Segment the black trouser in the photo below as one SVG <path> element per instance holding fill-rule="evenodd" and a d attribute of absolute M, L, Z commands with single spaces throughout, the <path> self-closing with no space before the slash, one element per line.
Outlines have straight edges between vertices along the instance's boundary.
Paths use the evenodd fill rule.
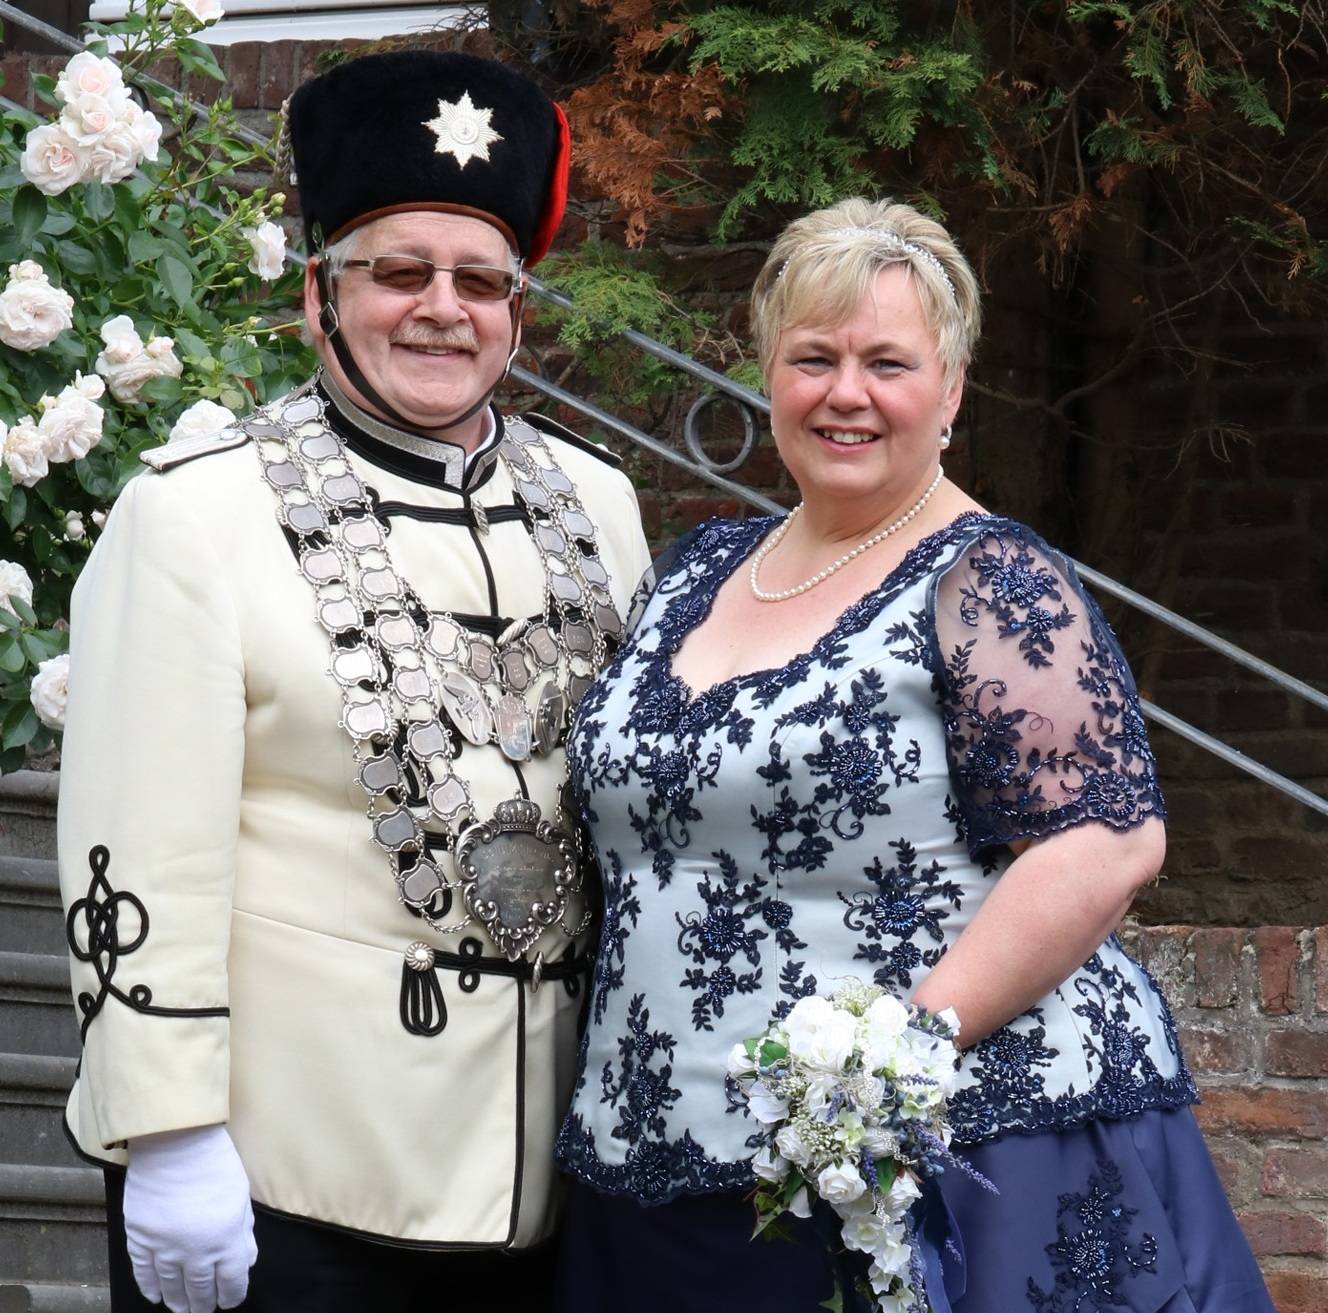
<path fill-rule="evenodd" d="M 554 1245 L 519 1251 L 425 1250 L 374 1242 L 337 1229 L 254 1210 L 258 1260 L 250 1274 L 249 1294 L 240 1308 L 246 1313 L 395 1313 L 423 1309 L 446 1313 L 519 1313 L 545 1313 L 550 1308 Z M 124 1171 L 108 1168 L 106 1175 L 111 1298 L 113 1313 L 160 1313 L 162 1305 L 149 1303 L 138 1290 L 126 1249 L 123 1216 Z"/>

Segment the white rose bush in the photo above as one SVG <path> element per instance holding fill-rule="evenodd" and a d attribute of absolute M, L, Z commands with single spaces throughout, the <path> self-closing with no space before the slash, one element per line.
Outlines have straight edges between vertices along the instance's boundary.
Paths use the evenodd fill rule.
<path fill-rule="evenodd" d="M 956 1081 L 958 1020 L 951 1010 L 935 1015 L 896 999 L 878 986 L 849 979 L 830 995 L 801 998 L 784 1019 L 774 1021 L 763 1034 L 736 1046 L 729 1058 L 728 1085 L 734 1098 L 760 1127 L 764 1146 L 754 1154 L 756 1232 L 764 1231 L 786 1213 L 809 1218 L 818 1199 L 837 1215 L 843 1247 L 862 1255 L 868 1265 L 864 1294 L 881 1313 L 929 1313 L 918 1209 L 924 1182 L 950 1167 L 977 1175 L 950 1152 L 945 1107 Z"/>
<path fill-rule="evenodd" d="M 234 109 L 224 95 L 199 116 L 142 71 L 174 60 L 183 72 L 222 80 L 220 68 L 202 37 L 223 12 L 220 0 L 137 0 L 122 23 L 89 26 L 90 41 L 53 76 L 32 77 L 39 111 L 6 110 L 0 120 L 0 772 L 16 769 L 57 742 L 64 717 L 69 593 L 119 491 L 141 471 L 140 452 L 170 439 L 216 435 L 260 402 L 285 391 L 311 368 L 309 353 L 294 330 L 300 275 L 286 253 L 280 192 L 238 190 L 236 176 L 270 173 L 271 153 L 240 139 Z"/>

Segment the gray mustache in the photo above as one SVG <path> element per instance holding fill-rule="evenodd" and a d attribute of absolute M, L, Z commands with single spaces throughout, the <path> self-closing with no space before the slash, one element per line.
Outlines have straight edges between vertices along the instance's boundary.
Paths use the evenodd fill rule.
<path fill-rule="evenodd" d="M 469 326 L 459 325 L 447 330 L 431 331 L 417 327 L 400 328 L 392 333 L 390 340 L 392 344 L 424 348 L 457 349 L 475 353 L 480 349 L 477 336 Z"/>

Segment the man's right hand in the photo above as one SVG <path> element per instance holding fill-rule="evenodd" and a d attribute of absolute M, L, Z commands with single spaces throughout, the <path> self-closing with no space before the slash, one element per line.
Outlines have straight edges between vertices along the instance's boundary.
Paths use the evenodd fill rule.
<path fill-rule="evenodd" d="M 257 1257 L 249 1183 L 241 1161 L 223 1125 L 213 1125 L 132 1138 L 128 1145 L 129 1161 L 124 1196 L 124 1217 L 128 1251 L 137 1283 L 148 1301 L 164 1301 L 171 1313 L 207 1313 L 240 1305 L 247 1294 L 249 1271 Z"/>

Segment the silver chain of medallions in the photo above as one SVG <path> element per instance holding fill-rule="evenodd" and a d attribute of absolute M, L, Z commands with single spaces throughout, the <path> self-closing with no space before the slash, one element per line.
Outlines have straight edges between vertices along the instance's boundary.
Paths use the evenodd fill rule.
<path fill-rule="evenodd" d="M 331 641 L 330 672 L 343 692 L 341 724 L 351 740 L 375 844 L 388 854 L 400 898 L 440 933 L 452 934 L 478 918 L 508 957 L 516 958 L 555 921 L 570 938 L 587 928 L 592 914 L 587 907 L 574 927 L 563 919 L 581 883 L 576 839 L 540 818 L 538 805 L 517 798 L 500 804 L 493 818 L 480 824 L 466 780 L 453 770 L 454 750 L 442 711 L 468 741 L 479 747 L 494 741 L 513 763 L 556 749 L 570 705 L 574 705 L 605 658 L 604 629 L 615 635 L 622 631 L 595 548 L 594 527 L 538 431 L 524 421 L 510 419 L 500 449 L 532 520 L 532 535 L 545 570 L 546 606 L 542 621 L 516 620 L 495 644 L 484 635 L 469 633 L 447 612 L 432 614 L 393 566 L 379 521 L 336 433 L 326 424 L 323 398 L 307 390 L 263 410 L 243 425 L 254 439 L 264 477 L 278 495 L 277 519 L 297 536 L 299 570 L 314 589 L 317 620 Z M 478 888 L 482 874 L 470 857 L 499 835 L 532 836 L 554 885 L 555 901 L 536 903 L 519 928 L 505 924 L 499 899 Z M 423 821 L 431 821 L 454 847 L 460 879 L 449 880 L 429 855 Z M 466 910 L 459 920 L 444 923 L 450 891 L 462 889 Z M 541 674 L 547 674 L 533 718 L 522 695 Z M 410 805 L 411 774 L 425 792 L 426 807 Z M 570 672 L 566 693 L 556 677 L 562 662 Z M 581 622 L 565 614 L 568 606 L 580 606 Z M 554 820 L 560 820 L 565 764 Z M 403 869 L 403 854 L 414 853 L 415 862 Z M 592 550 L 584 556 L 575 539 L 584 540 Z"/>

